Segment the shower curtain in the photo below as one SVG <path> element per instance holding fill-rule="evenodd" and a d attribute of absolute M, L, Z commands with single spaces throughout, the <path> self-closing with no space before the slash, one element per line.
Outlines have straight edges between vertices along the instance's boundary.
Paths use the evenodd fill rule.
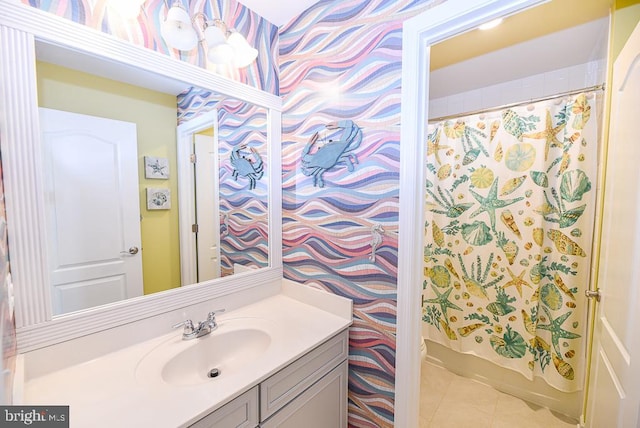
<path fill-rule="evenodd" d="M 529 379 L 539 375 L 550 385 L 562 391 L 573 392 L 582 388 L 585 359 L 586 307 L 584 291 L 588 287 L 594 214 L 598 135 L 595 92 L 582 94 L 445 121 L 430 126 L 427 144 L 423 306 L 424 329 L 428 338 L 457 351 L 475 355 L 520 373 Z"/>

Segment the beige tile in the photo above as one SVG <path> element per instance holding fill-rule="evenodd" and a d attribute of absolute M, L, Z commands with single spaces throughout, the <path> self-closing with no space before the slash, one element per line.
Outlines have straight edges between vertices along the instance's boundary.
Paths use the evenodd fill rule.
<path fill-rule="evenodd" d="M 538 419 L 542 421 L 542 426 L 545 428 L 576 428 L 578 421 L 565 415 L 551 411 L 549 409 L 545 409 L 539 413 L 539 417 Z"/>
<path fill-rule="evenodd" d="M 452 381 L 447 390 L 443 399 L 443 403 L 455 403 L 460 408 L 469 408 L 470 411 L 477 411 L 493 415 L 495 411 L 498 399 L 500 393 L 491 387 L 463 377 L 456 376 Z"/>
<path fill-rule="evenodd" d="M 421 388 L 434 389 L 439 391 L 446 390 L 453 379 L 457 377 L 456 375 L 445 369 L 428 362 L 423 362 L 421 368 Z"/>
<path fill-rule="evenodd" d="M 525 419 L 512 416 L 496 415 L 490 428 L 511 428 L 515 427 L 522 428 L 577 428 L 577 422 L 567 422 L 567 418 L 559 419 L 555 417 L 549 417 L 543 414 L 539 414 L 529 418 L 530 419 Z"/>
<path fill-rule="evenodd" d="M 422 416 L 422 408 L 421 410 L 421 414 L 419 420 L 419 428 L 430 428 L 430 422 L 431 418 L 426 418 Z"/>
<path fill-rule="evenodd" d="M 495 414 L 491 428 L 511 428 L 515 427 L 522 428 L 550 428 L 550 426 L 545 424 L 544 420 L 539 417 L 543 416 L 532 412 L 532 414 L 528 416 L 513 414 Z"/>
<path fill-rule="evenodd" d="M 520 428 L 575 428 L 576 422 L 564 416 L 559 417 L 558 415 L 552 413 L 550 410 L 506 394 L 500 394 L 496 408 L 492 428 L 511 428 L 516 426 Z"/>
<path fill-rule="evenodd" d="M 448 387 L 455 375 L 447 370 L 429 363 L 422 363 L 421 376 L 421 385 L 420 408 L 421 428 L 423 425 L 423 421 L 427 424 L 423 426 L 429 427 L 428 423 L 432 418 L 441 402 Z"/>
<path fill-rule="evenodd" d="M 515 415 L 531 415 L 537 412 L 546 410 L 542 407 L 528 402 L 508 394 L 503 393 L 499 393 L 496 409 L 496 414 Z"/>
<path fill-rule="evenodd" d="M 497 391 L 490 387 L 470 379 L 458 376 L 438 366 L 426 362 L 422 364 L 420 408 L 420 428 L 464 428 L 468 427 L 479 428 L 487 427 L 494 428 L 575 428 L 577 421 L 539 406 Z"/>
<path fill-rule="evenodd" d="M 430 423 L 429 428 L 464 428 L 468 427 L 479 428 L 491 428 L 492 414 L 480 411 L 475 408 L 468 406 L 464 403 L 453 401 L 443 401 L 439 407 Z"/>
<path fill-rule="evenodd" d="M 441 403 L 444 396 L 444 391 L 430 390 L 426 390 L 422 387 L 420 398 L 420 418 L 426 420 L 427 422 L 431 420 Z"/>
<path fill-rule="evenodd" d="M 575 419 L 559 413 L 550 410 L 550 418 L 546 426 L 548 428 L 576 428 L 579 422 Z"/>

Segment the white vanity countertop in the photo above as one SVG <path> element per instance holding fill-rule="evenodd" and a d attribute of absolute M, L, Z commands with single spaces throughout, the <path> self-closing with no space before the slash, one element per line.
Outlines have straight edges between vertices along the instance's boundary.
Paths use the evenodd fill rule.
<path fill-rule="evenodd" d="M 180 427 L 190 425 L 270 376 L 316 346 L 348 327 L 352 318 L 344 316 L 346 311 L 330 310 L 334 296 L 312 289 L 310 294 L 293 287 L 285 287 L 281 293 L 252 304 L 218 315 L 219 331 L 247 319 L 267 319 L 272 344 L 263 355 L 236 373 L 225 376 L 224 369 L 219 377 L 194 385 L 168 385 L 158 377 L 157 383 L 139 378 L 138 364 L 154 349 L 170 341 L 180 340 L 182 329 L 173 330 L 164 335 L 82 363 L 29 380 L 23 385 L 23 404 L 46 405 L 69 405 L 71 427 L 79 428 L 88 427 Z M 345 302 L 337 302 L 343 309 Z"/>

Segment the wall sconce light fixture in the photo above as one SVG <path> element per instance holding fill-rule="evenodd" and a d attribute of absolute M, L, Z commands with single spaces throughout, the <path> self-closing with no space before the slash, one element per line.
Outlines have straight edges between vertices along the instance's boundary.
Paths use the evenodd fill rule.
<path fill-rule="evenodd" d="M 218 65 L 227 64 L 239 68 L 246 67 L 256 59 L 258 51 L 250 45 L 244 37 L 234 29 L 229 27 L 220 19 L 209 20 L 203 13 L 197 13 L 192 19 L 180 1 L 176 0 L 169 9 L 165 20 L 161 25 L 161 36 L 169 47 L 184 51 L 193 50 L 199 42 L 206 42 L 207 61 Z M 197 22 L 199 17 L 202 22 Z"/>

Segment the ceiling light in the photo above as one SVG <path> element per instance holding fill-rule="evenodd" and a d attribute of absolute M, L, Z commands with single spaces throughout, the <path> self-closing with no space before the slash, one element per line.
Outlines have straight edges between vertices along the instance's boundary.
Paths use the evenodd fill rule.
<path fill-rule="evenodd" d="M 197 13 L 192 19 L 180 1 L 176 0 L 168 11 L 167 16 L 161 27 L 161 36 L 169 47 L 184 51 L 194 50 L 199 41 L 206 43 L 206 52 L 207 60 L 214 64 L 229 64 L 237 68 L 246 67 L 256 59 L 258 51 L 250 45 L 245 38 L 233 28 L 229 28 L 224 22 L 218 19 L 208 20 L 203 13 Z M 197 21 L 198 17 L 202 18 L 201 25 Z"/>
<path fill-rule="evenodd" d="M 502 18 L 498 18 L 498 19 L 493 20 L 479 26 L 478 28 L 481 30 L 488 30 L 496 27 L 501 24 L 503 20 Z"/>

